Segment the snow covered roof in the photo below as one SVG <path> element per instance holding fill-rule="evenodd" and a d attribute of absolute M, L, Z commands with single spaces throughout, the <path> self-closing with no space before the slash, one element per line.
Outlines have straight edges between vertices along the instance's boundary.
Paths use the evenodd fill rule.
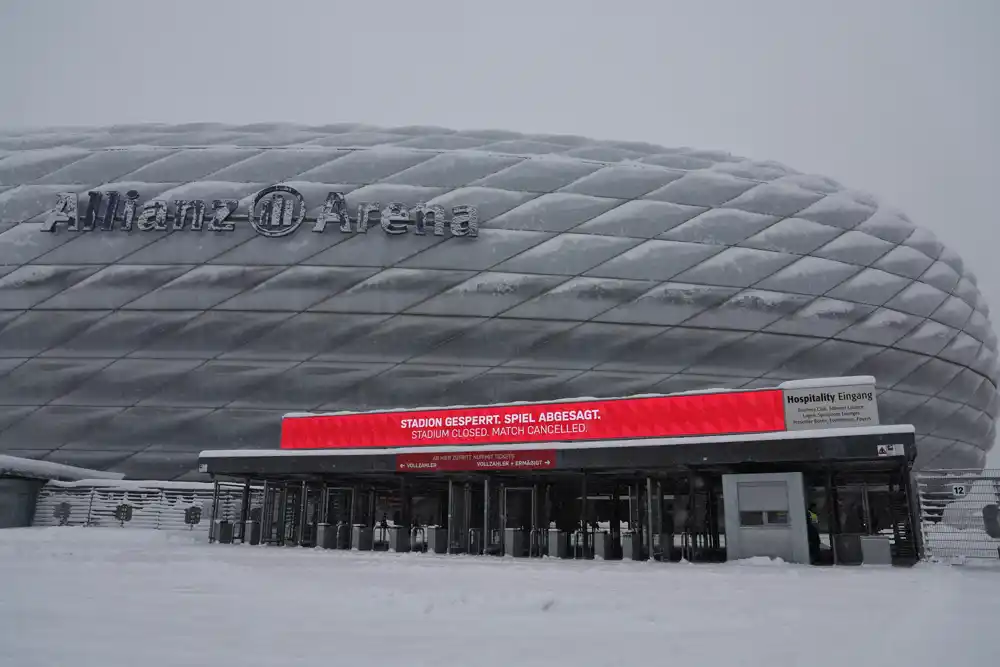
<path fill-rule="evenodd" d="M 88 479 L 93 480 L 120 480 L 124 478 L 124 473 L 100 471 L 50 462 L 4 455 L 0 455 L 0 477 L 5 476 L 20 477 L 37 479 L 75 481 Z"/>
<path fill-rule="evenodd" d="M 206 482 L 181 482 L 149 480 L 93 479 L 89 478 L 72 481 L 51 480 L 47 485 L 62 488 L 102 488 L 110 490 L 121 490 L 132 491 L 155 490 L 202 491 L 214 489 L 214 484 Z"/>
<path fill-rule="evenodd" d="M 594 449 L 612 447 L 643 447 L 684 445 L 704 443 L 737 442 L 765 442 L 802 439 L 915 433 L 913 425 L 881 425 L 874 426 L 742 434 L 669 438 L 644 438 L 625 440 L 567 441 L 480 445 L 470 444 L 460 445 L 390 448 L 282 450 L 208 450 L 200 452 L 199 459 L 223 458 L 263 458 L 274 457 L 392 455 L 423 453 L 486 452 L 495 451 Z"/>
<path fill-rule="evenodd" d="M 786 381 L 779 384 L 776 388 L 783 389 L 801 389 L 854 386 L 871 385 L 875 385 L 876 380 L 874 376 L 846 376 L 842 377 L 818 378 Z"/>

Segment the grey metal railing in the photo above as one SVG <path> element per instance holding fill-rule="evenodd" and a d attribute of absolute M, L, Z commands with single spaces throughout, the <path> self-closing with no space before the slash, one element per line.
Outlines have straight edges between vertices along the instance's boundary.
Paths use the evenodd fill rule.
<path fill-rule="evenodd" d="M 963 561 L 970 559 L 1000 561 L 1000 469 L 980 470 L 925 470 L 916 474 L 915 479 L 919 504 L 920 520 L 924 557 L 932 560 Z"/>

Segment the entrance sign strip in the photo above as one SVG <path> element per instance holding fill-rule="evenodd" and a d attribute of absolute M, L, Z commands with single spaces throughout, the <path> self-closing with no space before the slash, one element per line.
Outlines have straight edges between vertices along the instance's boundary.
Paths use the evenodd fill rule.
<path fill-rule="evenodd" d="M 746 444 L 819 439 L 843 439 L 861 436 L 910 436 L 909 442 L 916 430 L 909 424 L 901 424 L 799 431 L 793 431 L 665 438 L 643 438 L 609 441 L 577 442 L 514 443 L 502 445 L 488 445 L 471 448 L 467 445 L 452 445 L 430 446 L 416 451 L 411 447 L 321 449 L 301 450 L 274 449 L 206 450 L 200 453 L 200 459 L 333 457 L 429 455 L 439 453 L 453 453 L 565 451 L 614 448 L 619 449 L 729 443 L 734 444 Z M 871 453 L 872 459 L 878 456 L 874 447 Z"/>
<path fill-rule="evenodd" d="M 599 440 L 650 437 L 711 435 L 727 433 L 784 431 L 785 421 L 781 390 L 752 391 L 554 403 L 414 411 L 287 417 L 282 422 L 281 449 L 409 447 L 454 444 L 478 445 L 561 440 Z"/>
<path fill-rule="evenodd" d="M 395 455 L 397 472 L 501 472 L 505 471 L 554 469 L 557 464 L 557 449 L 541 450 L 468 451 L 464 452 L 422 452 Z"/>
<path fill-rule="evenodd" d="M 562 472 L 579 473 L 590 470 L 660 470 L 690 467 L 726 466 L 734 469 L 765 465 L 818 465 L 822 462 L 848 462 L 892 468 L 908 465 L 916 456 L 913 425 L 882 426 L 791 432 L 674 438 L 646 438 L 611 441 L 532 443 L 484 446 L 455 445 L 420 448 L 380 448 L 289 450 L 218 450 L 202 452 L 199 457 L 199 470 L 214 475 L 264 478 L 283 475 L 373 475 L 397 479 L 396 484 L 411 476 L 437 476 L 455 474 L 516 475 Z M 878 448 L 891 444 L 900 455 L 878 457 Z"/>
<path fill-rule="evenodd" d="M 867 376 L 784 382 L 775 388 L 747 390 L 715 390 L 665 395 L 511 404 L 325 414 L 290 414 L 283 417 L 280 448 L 292 450 L 382 448 L 396 447 L 421 448 L 439 445 L 463 445 L 478 446 L 513 443 L 540 443 L 556 441 L 600 441 L 642 438 L 756 434 L 879 425 L 874 378 Z"/>

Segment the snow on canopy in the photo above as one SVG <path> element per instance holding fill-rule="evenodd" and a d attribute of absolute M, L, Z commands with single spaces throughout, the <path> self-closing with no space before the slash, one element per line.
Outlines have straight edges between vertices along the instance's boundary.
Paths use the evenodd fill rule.
<path fill-rule="evenodd" d="M 87 479 L 116 480 L 124 479 L 124 473 L 93 470 L 51 462 L 23 458 L 4 455 L 0 455 L 0 476 L 8 476 L 52 480 L 75 481 Z"/>

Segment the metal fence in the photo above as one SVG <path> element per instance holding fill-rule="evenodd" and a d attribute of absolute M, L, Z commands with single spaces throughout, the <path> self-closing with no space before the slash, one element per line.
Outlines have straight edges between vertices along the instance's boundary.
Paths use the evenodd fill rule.
<path fill-rule="evenodd" d="M 1000 474 L 1000 469 L 978 471 L 964 470 L 923 471 L 916 474 L 924 555 L 925 559 L 963 562 L 971 559 L 1000 562 Z"/>
<path fill-rule="evenodd" d="M 156 482 L 90 483 L 74 482 L 48 482 L 39 493 L 32 526 L 79 526 L 169 530 L 183 530 L 208 532 L 211 518 L 214 489 L 212 484 L 195 483 L 185 484 Z M 217 520 L 239 521 L 242 489 L 220 489 Z M 251 492 L 251 509 L 262 504 L 262 492 L 254 488 Z"/>

